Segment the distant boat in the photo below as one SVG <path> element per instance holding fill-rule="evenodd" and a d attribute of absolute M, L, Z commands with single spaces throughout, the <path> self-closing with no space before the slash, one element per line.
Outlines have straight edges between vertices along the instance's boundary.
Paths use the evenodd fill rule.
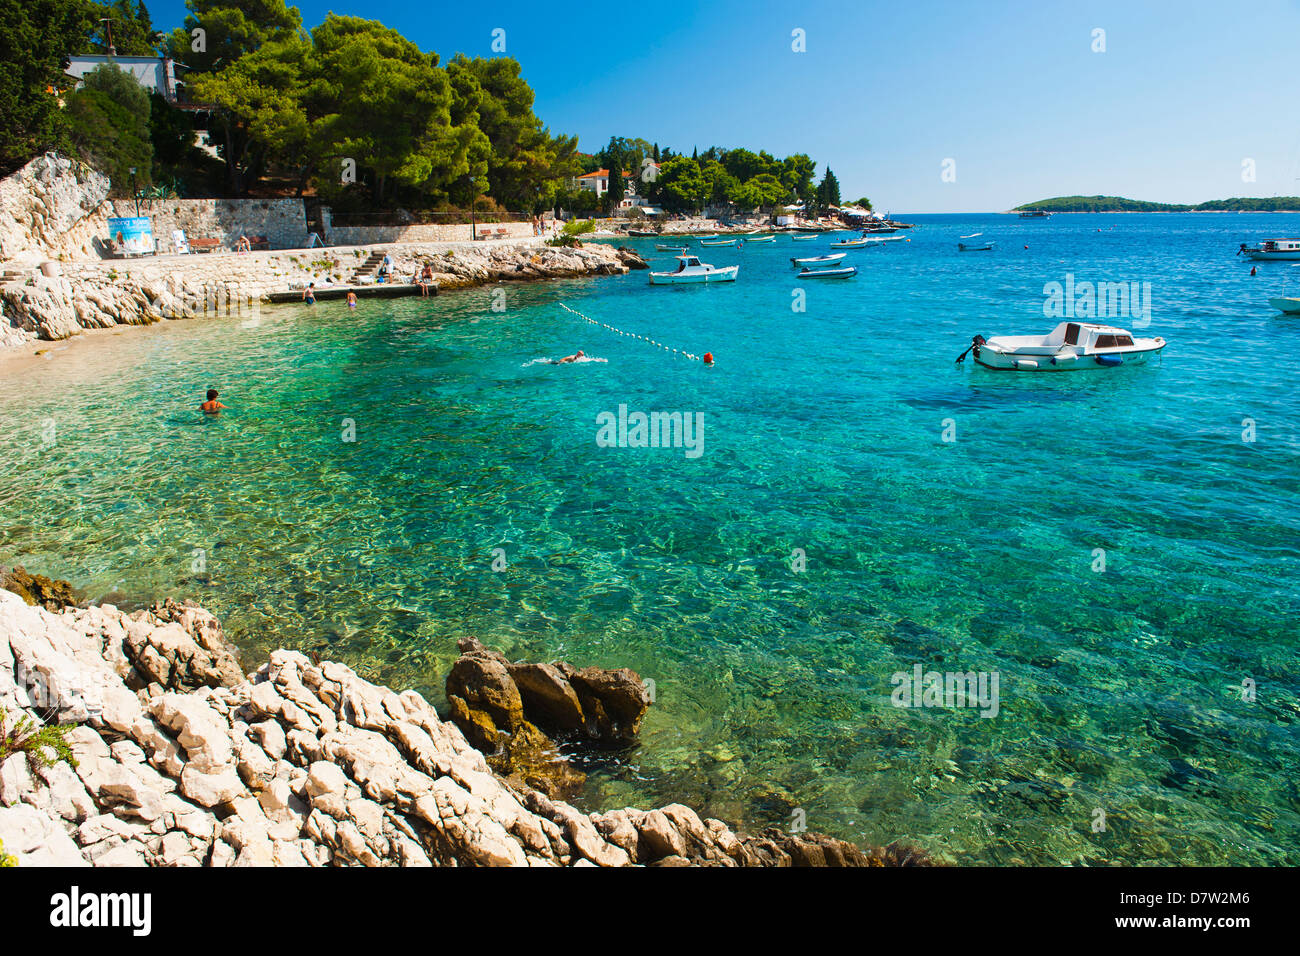
<path fill-rule="evenodd" d="M 1051 213 L 1045 210 L 1027 210 L 1019 213 L 1019 218 L 1024 219 L 1044 219 L 1051 218 Z"/>
<path fill-rule="evenodd" d="M 910 241 L 906 236 L 867 236 L 862 241 L 867 245 L 864 247 L 871 247 L 880 248 L 889 243 Z"/>
<path fill-rule="evenodd" d="M 687 247 L 686 245 L 675 245 L 660 243 L 656 243 L 655 247 L 657 251 L 666 252 L 682 252 L 686 251 Z"/>
<path fill-rule="evenodd" d="M 702 246 L 728 246 L 737 244 L 737 239 L 733 238 L 727 239 L 719 237 L 713 238 L 703 238 L 699 240 Z"/>
<path fill-rule="evenodd" d="M 890 234 L 898 232 L 897 227 L 878 226 L 873 227 L 868 227 L 863 230 L 864 234 Z"/>
<path fill-rule="evenodd" d="M 856 265 L 842 268 L 820 269 L 804 269 L 795 277 L 799 279 L 842 279 L 851 278 L 857 275 L 858 271 Z"/>
<path fill-rule="evenodd" d="M 701 263 L 697 257 L 690 255 L 682 255 L 677 257 L 679 265 L 677 270 L 669 272 L 649 272 L 649 284 L 680 284 L 736 281 L 739 265 L 724 267 L 716 267 L 710 264 Z"/>
<path fill-rule="evenodd" d="M 958 245 L 959 251 L 983 251 L 992 250 L 995 244 L 995 241 L 981 239 L 983 233 L 978 233 L 965 236 L 961 236 Z"/>
<path fill-rule="evenodd" d="M 870 240 L 864 238 L 845 240 L 838 242 L 834 242 L 830 244 L 831 248 L 845 248 L 850 249 L 867 247 L 870 243 Z"/>
<path fill-rule="evenodd" d="M 810 241 L 819 238 L 818 234 L 796 235 L 791 235 L 792 241 Z"/>
<path fill-rule="evenodd" d="M 651 230 L 635 230 L 629 229 L 627 233 L 629 236 L 638 237 L 654 237 L 659 235 L 658 232 Z"/>
<path fill-rule="evenodd" d="M 1300 239 L 1294 238 L 1264 240 L 1259 246 L 1249 247 L 1243 242 L 1238 251 L 1238 255 L 1245 255 L 1254 260 L 1300 260 Z"/>
<path fill-rule="evenodd" d="M 986 340 L 981 336 L 976 336 L 968 350 L 978 365 L 992 370 L 1043 371 L 1092 370 L 1142 363 L 1162 350 L 1167 344 L 1162 337 L 1136 339 L 1125 329 L 1088 323 L 1062 322 L 1048 335 L 998 336 Z M 964 360 L 965 352 L 957 361 Z"/>
<path fill-rule="evenodd" d="M 845 252 L 821 256 L 800 258 L 791 258 L 792 265 L 796 268 L 818 269 L 834 266 L 846 257 Z"/>
<path fill-rule="evenodd" d="M 773 234 L 769 234 L 761 235 L 747 236 L 741 237 L 745 243 L 764 242 L 775 241 L 777 235 Z"/>

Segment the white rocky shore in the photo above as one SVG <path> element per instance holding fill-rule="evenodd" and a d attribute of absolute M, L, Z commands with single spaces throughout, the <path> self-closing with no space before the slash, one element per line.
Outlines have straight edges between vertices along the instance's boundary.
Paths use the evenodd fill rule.
<path fill-rule="evenodd" d="M 77 764 L 34 769 L 21 751 L 0 763 L 0 841 L 19 866 L 374 866 L 881 865 L 924 861 L 896 847 L 869 852 L 834 838 L 769 830 L 747 837 L 682 805 L 590 815 L 496 774 L 458 728 L 414 691 L 400 693 L 366 682 L 345 666 L 281 650 L 246 677 L 216 618 L 198 606 L 168 603 L 129 615 L 111 606 L 47 608 L 0 589 L 0 704 L 12 718 L 21 711 L 46 724 L 76 724 L 66 735 Z"/>

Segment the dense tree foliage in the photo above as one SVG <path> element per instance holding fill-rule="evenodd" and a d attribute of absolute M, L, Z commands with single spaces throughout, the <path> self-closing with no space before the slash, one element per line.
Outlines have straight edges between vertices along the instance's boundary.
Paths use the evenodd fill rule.
<path fill-rule="evenodd" d="M 7 173 L 26 162 L 38 153 L 62 145 L 66 125 L 55 92 L 66 85 L 64 71 L 67 56 L 82 47 L 91 28 L 88 5 L 75 0 L 0 0 L 0 172 Z"/>
<path fill-rule="evenodd" d="M 91 21 L 91 34 L 81 48 L 72 52 L 105 54 L 109 52 L 108 41 L 110 34 L 117 56 L 155 56 L 157 49 L 157 38 L 147 9 L 141 0 L 106 0 L 99 2 L 87 0 L 88 16 Z M 108 21 L 109 29 L 103 21 Z"/>
<path fill-rule="evenodd" d="M 71 142 L 79 157 L 109 176 L 116 196 L 131 196 L 133 187 L 145 188 L 151 184 L 153 149 L 150 133 L 150 103 L 148 94 L 131 75 L 110 64 L 105 64 L 86 74 L 83 85 L 66 98 Z"/>

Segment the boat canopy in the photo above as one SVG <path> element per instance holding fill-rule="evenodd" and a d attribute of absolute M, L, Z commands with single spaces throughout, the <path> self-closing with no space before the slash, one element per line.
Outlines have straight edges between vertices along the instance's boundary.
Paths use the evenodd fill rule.
<path fill-rule="evenodd" d="M 676 257 L 683 265 L 688 267 L 701 265 L 700 261 L 697 256 L 691 255 L 682 255 Z"/>
<path fill-rule="evenodd" d="M 1074 322 L 1062 322 L 1047 337 L 1045 345 L 1074 345 L 1088 348 L 1108 348 L 1133 345 L 1132 334 L 1127 330 L 1113 326 Z"/>

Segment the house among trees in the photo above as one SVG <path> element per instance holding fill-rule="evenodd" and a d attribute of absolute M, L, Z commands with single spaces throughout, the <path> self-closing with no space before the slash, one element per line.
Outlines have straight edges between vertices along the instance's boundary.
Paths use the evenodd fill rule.
<path fill-rule="evenodd" d="M 73 55 L 68 57 L 69 62 L 64 72 L 80 86 L 86 75 L 102 66 L 110 63 L 129 75 L 145 90 L 158 93 L 170 104 L 177 105 L 177 90 L 174 61 L 168 57 L 91 55 Z"/>

